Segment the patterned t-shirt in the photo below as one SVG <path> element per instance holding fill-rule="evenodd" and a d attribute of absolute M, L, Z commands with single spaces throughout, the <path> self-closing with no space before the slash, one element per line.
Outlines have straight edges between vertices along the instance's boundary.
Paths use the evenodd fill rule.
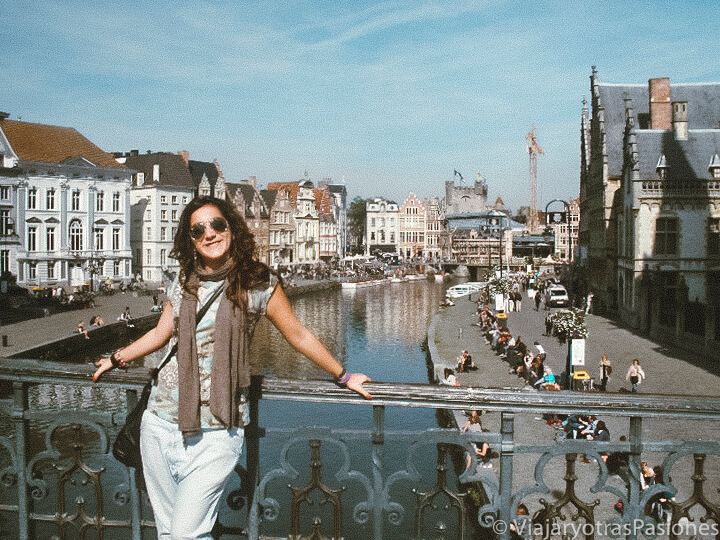
<path fill-rule="evenodd" d="M 210 411 L 209 405 L 211 382 L 212 363 L 214 347 L 215 321 L 222 294 L 215 299 L 196 329 L 196 337 L 200 379 L 201 421 L 201 428 L 222 428 L 222 424 Z M 173 357 L 158 374 L 157 384 L 153 387 L 149 400 L 147 410 L 170 422 L 178 423 L 178 402 L 179 398 L 177 357 Z M 279 280 L 272 275 L 270 281 L 249 291 L 248 297 L 249 301 L 246 323 L 248 326 L 247 335 L 252 336 L 257 321 L 266 311 L 267 304 Z M 168 289 L 167 295 L 168 301 L 172 304 L 174 320 L 174 331 L 165 353 L 159 357 L 159 361 L 165 358 L 177 340 L 178 319 L 182 297 L 182 288 L 176 278 Z M 198 311 L 219 287 L 223 287 L 224 281 L 203 281 L 199 285 L 197 307 Z M 247 401 L 242 398 L 240 406 L 244 426 L 248 423 Z"/>

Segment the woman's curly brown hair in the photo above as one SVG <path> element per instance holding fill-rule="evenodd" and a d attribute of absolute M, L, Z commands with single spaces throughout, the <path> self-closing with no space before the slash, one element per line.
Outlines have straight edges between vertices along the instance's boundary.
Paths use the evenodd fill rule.
<path fill-rule="evenodd" d="M 209 205 L 215 206 L 220 212 L 228 224 L 231 237 L 229 253 L 235 265 L 228 278 L 228 297 L 238 306 L 245 302 L 245 294 L 241 291 L 248 290 L 269 280 L 270 272 L 268 266 L 255 259 L 256 242 L 244 219 L 230 202 L 212 197 L 198 197 L 191 200 L 181 214 L 172 249 L 170 256 L 178 260 L 180 266 L 179 283 L 187 290 L 188 277 L 195 273 L 199 259 L 190 232 L 191 217 L 194 212 L 204 206 Z M 198 292 L 188 290 L 192 295 Z"/>

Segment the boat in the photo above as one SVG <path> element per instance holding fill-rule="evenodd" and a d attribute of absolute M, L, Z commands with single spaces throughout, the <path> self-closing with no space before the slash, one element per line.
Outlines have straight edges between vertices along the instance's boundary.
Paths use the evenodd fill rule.
<path fill-rule="evenodd" d="M 395 276 L 390 279 L 391 284 L 392 283 L 403 283 L 408 281 L 408 279 L 397 276 Z"/>
<path fill-rule="evenodd" d="M 341 282 L 341 289 L 347 289 L 352 290 L 369 287 L 380 285 L 389 282 L 385 279 L 381 279 L 379 280 L 351 281 L 349 282 Z"/>

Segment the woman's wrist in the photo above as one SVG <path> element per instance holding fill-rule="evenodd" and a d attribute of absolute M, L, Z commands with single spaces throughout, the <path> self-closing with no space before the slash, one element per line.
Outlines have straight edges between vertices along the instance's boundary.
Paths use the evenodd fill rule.
<path fill-rule="evenodd" d="M 338 375 L 334 376 L 334 382 L 339 386 L 344 387 L 350 379 L 351 375 L 344 367 Z"/>

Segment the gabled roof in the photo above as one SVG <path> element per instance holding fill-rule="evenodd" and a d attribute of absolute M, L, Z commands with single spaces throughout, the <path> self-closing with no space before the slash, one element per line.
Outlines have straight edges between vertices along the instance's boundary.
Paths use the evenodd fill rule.
<path fill-rule="evenodd" d="M 282 188 L 288 191 L 291 205 L 295 209 L 297 205 L 297 199 L 300 187 L 298 182 L 271 182 L 267 184 L 267 189 L 276 191 Z"/>
<path fill-rule="evenodd" d="M 636 127 L 641 130 L 649 128 L 649 93 L 647 84 L 608 84 L 598 83 L 600 106 L 604 108 L 604 114 L 609 171 L 609 176 L 620 176 L 622 172 L 623 150 L 623 138 L 626 120 L 625 115 L 625 98 L 629 98 L 637 120 Z M 688 123 L 690 129 L 718 129 L 720 119 L 720 83 L 676 84 L 671 82 L 670 89 L 671 101 L 688 101 Z"/>
<path fill-rule="evenodd" d="M 264 200 L 269 211 L 273 206 L 274 206 L 277 194 L 277 190 L 271 190 L 265 189 L 260 191 L 260 195 Z"/>
<path fill-rule="evenodd" d="M 117 162 L 111 154 L 102 150 L 73 128 L 47 125 L 5 119 L 0 122 L 0 126 L 20 161 L 60 164 L 73 160 L 69 164 L 77 164 L 73 158 L 84 158 L 92 165 L 104 168 L 125 169 L 125 166 Z"/>
<path fill-rule="evenodd" d="M 189 171 L 182 156 L 178 154 L 165 152 L 136 155 L 130 155 L 126 157 L 126 166 L 144 174 L 144 182 L 143 186 L 149 186 L 156 185 L 182 187 L 191 190 L 195 188 Z M 157 184 L 153 184 L 153 172 L 155 164 L 159 165 L 160 178 Z"/>
<path fill-rule="evenodd" d="M 229 195 L 229 200 L 234 201 L 237 192 L 240 192 L 243 198 L 245 205 L 245 218 L 268 218 L 268 213 L 266 209 L 267 204 L 264 198 L 260 197 L 261 201 L 263 204 L 260 215 L 254 215 L 253 212 L 252 204 L 256 195 L 260 196 L 260 195 L 256 188 L 249 184 L 226 184 L 226 189 Z"/>
<path fill-rule="evenodd" d="M 688 132 L 688 140 L 676 140 L 672 131 L 640 130 L 636 131 L 636 146 L 640 178 L 645 179 L 658 177 L 657 171 L 658 165 L 664 156 L 664 164 L 667 168 L 666 179 L 670 181 L 677 180 L 707 179 L 712 177 L 709 171 L 709 165 L 715 154 L 720 152 L 720 129 L 708 130 L 692 130 Z"/>
<path fill-rule="evenodd" d="M 207 162 L 189 160 L 188 167 L 195 187 L 198 187 L 204 175 L 207 177 L 211 187 L 214 191 L 215 184 L 219 175 L 218 169 L 213 162 Z"/>

